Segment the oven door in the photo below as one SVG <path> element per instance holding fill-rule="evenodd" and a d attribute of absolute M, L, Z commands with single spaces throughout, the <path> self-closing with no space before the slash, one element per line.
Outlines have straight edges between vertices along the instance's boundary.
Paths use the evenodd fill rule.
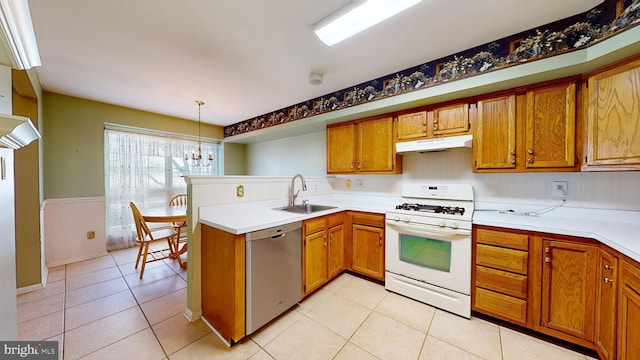
<path fill-rule="evenodd" d="M 466 295 L 470 295 L 471 285 L 471 231 L 463 229 L 448 229 L 427 225 L 386 220 L 386 270 L 390 272 L 461 293 Z"/>

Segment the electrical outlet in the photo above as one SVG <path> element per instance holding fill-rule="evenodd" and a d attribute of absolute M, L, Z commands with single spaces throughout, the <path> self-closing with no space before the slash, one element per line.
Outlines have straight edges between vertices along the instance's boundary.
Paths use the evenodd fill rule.
<path fill-rule="evenodd" d="M 364 180 L 357 179 L 355 182 L 356 182 L 356 187 L 363 187 L 364 185 Z"/>
<path fill-rule="evenodd" d="M 566 197 L 568 194 L 568 182 L 566 181 L 553 181 L 552 184 L 552 191 L 551 195 L 554 197 Z"/>

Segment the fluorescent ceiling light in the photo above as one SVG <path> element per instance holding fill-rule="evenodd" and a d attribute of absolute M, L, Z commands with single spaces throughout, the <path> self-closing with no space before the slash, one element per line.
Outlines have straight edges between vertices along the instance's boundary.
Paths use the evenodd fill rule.
<path fill-rule="evenodd" d="M 12 66 L 20 70 L 29 69 L 35 66 L 41 66 L 41 62 L 31 18 L 27 0 L 0 0 L 0 29 L 4 37 L 0 42 L 8 53 L 12 55 Z"/>
<path fill-rule="evenodd" d="M 326 45 L 331 46 L 395 15 L 422 1 L 420 0 L 353 0 L 344 7 L 317 23 L 313 25 L 313 29 L 316 34 Z"/>

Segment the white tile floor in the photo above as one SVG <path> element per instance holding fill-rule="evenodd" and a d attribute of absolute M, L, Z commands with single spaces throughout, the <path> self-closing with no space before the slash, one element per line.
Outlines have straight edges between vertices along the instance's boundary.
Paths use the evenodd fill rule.
<path fill-rule="evenodd" d="M 190 323 L 182 316 L 186 305 L 186 272 L 173 261 L 149 263 L 141 281 L 134 266 L 136 248 L 112 252 L 106 256 L 51 269 L 47 288 L 18 296 L 19 338 L 23 340 L 57 340 L 64 359 L 266 359 L 338 359 L 342 360 L 365 359 L 519 359 L 584 359 L 588 357 L 477 318 L 467 320 L 387 291 L 382 286 L 347 274 L 341 275 L 278 319 L 229 349 L 221 342 L 201 320 Z"/>

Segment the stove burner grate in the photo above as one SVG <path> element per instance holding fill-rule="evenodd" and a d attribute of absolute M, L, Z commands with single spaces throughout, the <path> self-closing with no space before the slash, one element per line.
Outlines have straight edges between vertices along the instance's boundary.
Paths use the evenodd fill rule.
<path fill-rule="evenodd" d="M 396 206 L 396 209 L 401 210 L 415 211 L 422 212 L 436 213 L 454 215 L 464 215 L 465 210 L 463 207 L 447 206 L 428 205 L 415 203 L 405 203 Z"/>

